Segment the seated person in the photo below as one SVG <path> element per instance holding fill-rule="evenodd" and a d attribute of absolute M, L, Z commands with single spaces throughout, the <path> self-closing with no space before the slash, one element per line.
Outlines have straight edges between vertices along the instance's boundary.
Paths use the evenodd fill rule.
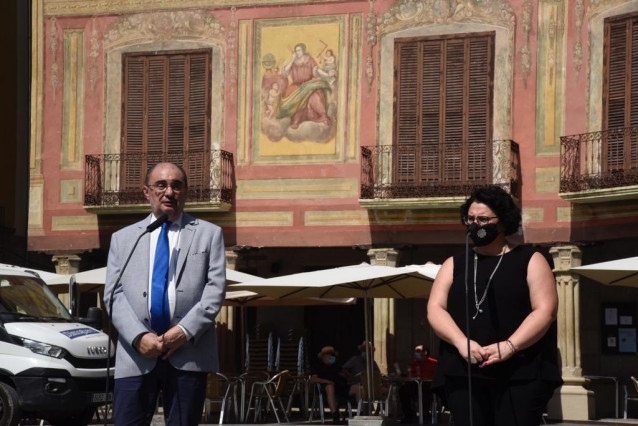
<path fill-rule="evenodd" d="M 361 397 L 360 393 L 361 393 L 360 385 L 361 381 L 361 375 L 366 373 L 366 343 L 365 341 L 358 345 L 359 354 L 352 356 L 343 366 L 344 372 L 348 380 L 351 385 L 350 390 L 350 394 L 355 396 L 355 399 L 358 404 Z M 375 349 L 370 341 L 368 342 L 369 354 L 373 357 Z M 380 375 L 380 370 L 376 362 L 373 359 L 373 371 L 379 375 Z"/>
<path fill-rule="evenodd" d="M 347 398 L 350 393 L 350 387 L 343 371 L 342 367 L 336 364 L 336 358 L 338 354 L 332 346 L 324 346 L 318 354 L 320 361 L 311 368 L 311 382 L 320 384 L 322 389 L 326 396 L 327 402 L 332 414 L 334 424 L 340 424 L 341 422 L 337 401 L 337 398 L 342 399 Z"/>
<path fill-rule="evenodd" d="M 434 376 L 437 360 L 433 358 L 429 357 L 429 349 L 423 344 L 415 346 L 413 354 L 413 359 L 408 368 L 408 377 L 418 377 L 430 379 Z M 413 399 L 418 398 L 418 387 L 416 382 L 410 381 L 403 384 L 399 389 L 399 396 L 404 417 L 401 423 L 414 423 L 415 417 L 415 411 L 413 407 Z M 429 383 L 422 383 L 423 410 L 427 413 L 431 404 L 432 396 Z"/>

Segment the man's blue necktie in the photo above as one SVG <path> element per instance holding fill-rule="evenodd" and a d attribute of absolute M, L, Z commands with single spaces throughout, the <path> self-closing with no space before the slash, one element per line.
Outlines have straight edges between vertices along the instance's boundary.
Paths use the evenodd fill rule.
<path fill-rule="evenodd" d="M 151 309 L 151 327 L 159 336 L 167 331 L 170 325 L 170 310 L 168 300 L 168 281 L 169 261 L 170 257 L 169 253 L 168 230 L 170 226 L 170 222 L 166 222 L 162 224 L 155 252 L 152 280 Z"/>

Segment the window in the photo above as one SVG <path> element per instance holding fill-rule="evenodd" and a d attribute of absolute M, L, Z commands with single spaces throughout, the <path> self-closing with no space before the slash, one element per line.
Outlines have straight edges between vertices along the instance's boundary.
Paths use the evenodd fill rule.
<path fill-rule="evenodd" d="M 207 50 L 163 52 L 156 54 L 128 54 L 123 56 L 123 90 L 122 151 L 128 159 L 121 164 L 121 189 L 139 189 L 148 167 L 153 164 L 165 160 L 181 163 L 189 177 L 189 186 L 208 185 L 210 114 L 211 53 Z M 187 152 L 201 152 L 202 155 L 182 155 Z"/>
<path fill-rule="evenodd" d="M 603 103 L 603 130 L 612 131 L 603 139 L 602 150 L 602 173 L 634 169 L 638 168 L 638 137 L 634 131 L 622 131 L 622 129 L 638 125 L 638 15 L 624 16 L 612 18 L 605 20 Z"/>
<path fill-rule="evenodd" d="M 396 39 L 395 44 L 395 100 L 394 111 L 395 177 L 395 182 L 422 183 L 484 181 L 491 181 L 491 154 L 488 149 L 492 131 L 492 105 L 494 32 L 409 39 Z"/>

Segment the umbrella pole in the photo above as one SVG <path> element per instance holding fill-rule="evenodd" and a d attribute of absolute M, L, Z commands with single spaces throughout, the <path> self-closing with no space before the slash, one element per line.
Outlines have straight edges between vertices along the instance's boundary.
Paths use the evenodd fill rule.
<path fill-rule="evenodd" d="M 241 353 L 240 361 L 241 363 L 239 372 L 243 372 L 245 368 L 245 360 L 246 328 L 246 318 L 245 305 L 242 304 L 240 307 L 240 327 L 241 339 L 240 337 L 241 347 L 240 351 Z"/>
<path fill-rule="evenodd" d="M 365 336 L 366 364 L 367 384 L 366 388 L 367 392 L 367 404 L 368 410 L 370 410 L 372 398 L 372 362 L 373 362 L 370 348 L 368 344 L 370 341 L 369 311 L 369 300 L 366 289 L 364 300 L 364 314 Z"/>

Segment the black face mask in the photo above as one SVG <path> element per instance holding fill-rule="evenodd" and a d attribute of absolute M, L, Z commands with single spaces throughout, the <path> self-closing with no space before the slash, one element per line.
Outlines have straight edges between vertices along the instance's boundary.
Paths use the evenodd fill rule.
<path fill-rule="evenodd" d="M 489 224 L 481 226 L 475 225 L 477 224 L 473 224 L 468 227 L 468 230 L 470 237 L 473 241 L 475 246 L 481 247 L 487 245 L 491 243 L 495 240 L 499 233 L 498 229 L 497 224 Z"/>

